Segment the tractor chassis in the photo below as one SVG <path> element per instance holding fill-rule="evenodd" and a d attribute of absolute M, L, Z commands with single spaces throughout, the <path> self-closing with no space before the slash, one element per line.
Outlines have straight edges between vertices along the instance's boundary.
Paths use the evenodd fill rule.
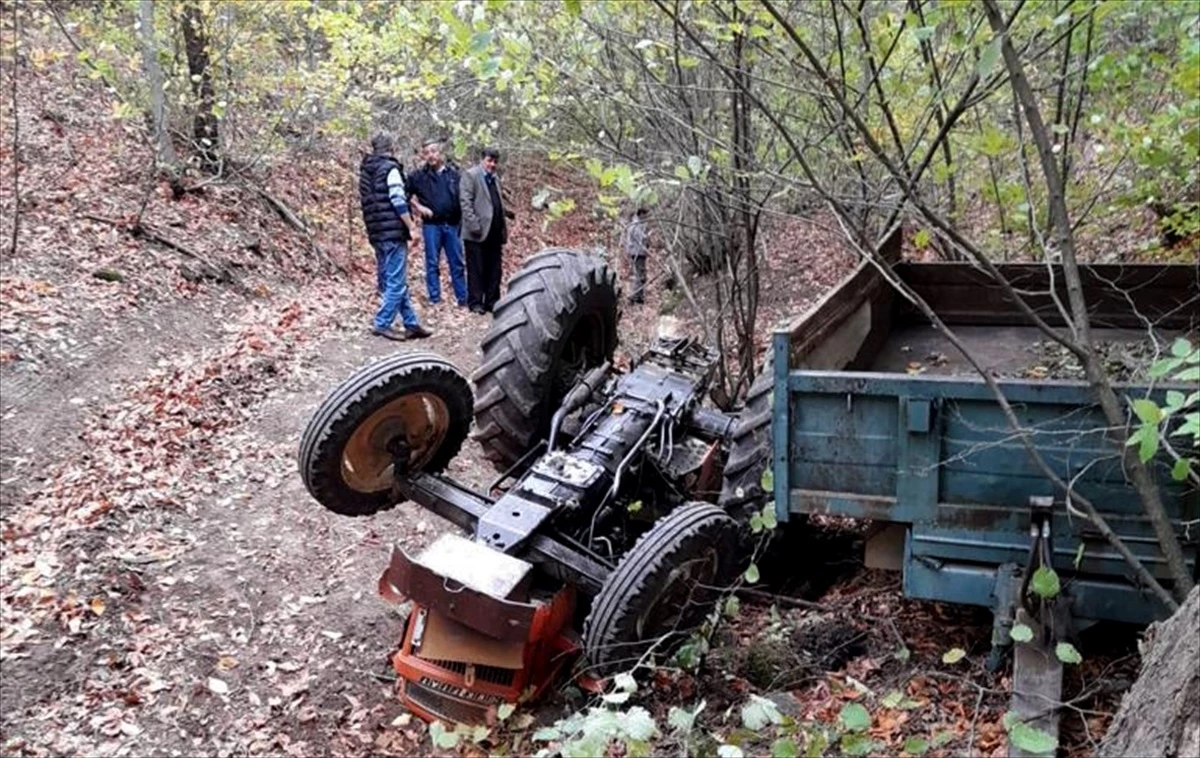
<path fill-rule="evenodd" d="M 420 473 L 399 479 L 395 484 L 399 495 L 418 504 L 469 533 L 475 533 L 480 522 L 486 519 L 496 501 L 472 490 L 445 476 L 434 474 Z M 601 556 L 570 544 L 563 538 L 541 533 L 533 533 L 531 528 L 521 541 L 524 546 L 523 557 L 565 582 L 577 586 L 591 594 L 598 592 L 614 566 Z M 489 612 L 485 607 L 480 613 L 485 614 Z M 540 521 L 530 525 L 536 528 Z M 463 619 L 470 626 L 476 625 Z M 475 593 L 485 597 L 484 593 Z"/>

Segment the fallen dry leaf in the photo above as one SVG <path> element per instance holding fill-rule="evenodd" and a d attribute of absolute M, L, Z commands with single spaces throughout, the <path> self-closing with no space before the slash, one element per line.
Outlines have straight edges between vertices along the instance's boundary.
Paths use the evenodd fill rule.
<path fill-rule="evenodd" d="M 400 728 L 408 726 L 412 719 L 411 713 L 406 712 L 397 716 L 391 723 L 392 727 Z"/>

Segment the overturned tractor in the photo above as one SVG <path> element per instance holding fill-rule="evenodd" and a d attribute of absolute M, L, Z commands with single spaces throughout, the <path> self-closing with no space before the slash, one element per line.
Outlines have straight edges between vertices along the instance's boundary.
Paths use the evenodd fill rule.
<path fill-rule="evenodd" d="M 309 491 L 325 508 L 349 516 L 367 516 L 411 499 L 469 534 L 444 534 L 416 556 L 395 547 L 380 583 L 381 595 L 415 604 L 394 660 L 404 702 L 421 717 L 467 723 L 484 721 L 492 708 L 540 693 L 571 658 L 582 652 L 581 672 L 594 678 L 633 668 L 671 650 L 705 621 L 721 592 L 742 570 L 747 554 L 736 514 L 714 503 L 740 503 L 737 481 L 722 482 L 736 418 L 704 405 L 715 357 L 690 339 L 660 339 L 625 372 L 614 367 L 619 296 L 615 275 L 601 259 L 557 248 L 532 256 L 513 278 L 482 344 L 482 360 L 471 384 L 455 366 L 431 352 L 402 353 L 364 367 L 331 392 L 311 419 L 301 441 L 300 468 Z M 474 418 L 474 436 L 500 475 L 481 493 L 442 474 L 467 438 Z M 761 457 L 758 449 L 732 451 L 737 460 Z"/>

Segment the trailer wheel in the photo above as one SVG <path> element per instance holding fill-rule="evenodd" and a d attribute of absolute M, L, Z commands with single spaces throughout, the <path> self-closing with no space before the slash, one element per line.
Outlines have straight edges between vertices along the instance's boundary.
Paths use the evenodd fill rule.
<path fill-rule="evenodd" d="M 472 376 L 476 390 L 474 438 L 483 446 L 484 454 L 499 471 L 507 470 L 548 434 L 551 418 L 572 386 L 585 372 L 611 358 L 616 348 L 619 293 L 615 274 L 602 259 L 567 249 L 549 249 L 532 256 L 510 280 L 506 294 L 495 304 L 493 324 L 481 343 L 482 363 Z"/>
<path fill-rule="evenodd" d="M 761 372 L 748 391 L 745 406 L 732 431 L 730 450 L 723 474 L 722 490 L 719 501 L 723 507 L 730 508 L 747 504 L 758 504 L 774 493 L 764 492 L 761 484 L 764 471 L 773 465 L 773 444 L 771 424 L 773 412 L 773 399 L 774 379 L 772 361 L 768 358 Z"/>
<path fill-rule="evenodd" d="M 466 377 L 456 367 L 434 353 L 418 352 L 398 354 L 361 368 L 332 391 L 313 414 L 303 434 L 299 451 L 299 468 L 308 491 L 324 507 L 341 515 L 366 516 L 394 506 L 399 501 L 392 493 L 397 456 L 405 457 L 408 471 L 441 472 L 460 449 L 467 436 L 471 418 L 472 394 Z"/>
<path fill-rule="evenodd" d="M 717 506 L 705 503 L 689 503 L 679 507 L 653 525 L 626 554 L 593 601 L 592 609 L 585 622 L 583 637 L 585 653 L 592 673 L 604 676 L 634 667 L 647 653 L 669 654 L 688 634 L 701 625 L 720 596 L 720 588 L 730 585 L 741 569 L 738 548 L 738 524 Z"/>

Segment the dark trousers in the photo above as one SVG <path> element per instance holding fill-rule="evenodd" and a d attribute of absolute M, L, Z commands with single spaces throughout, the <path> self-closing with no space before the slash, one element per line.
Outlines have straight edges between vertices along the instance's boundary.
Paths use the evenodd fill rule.
<path fill-rule="evenodd" d="M 465 240 L 467 271 L 468 307 L 473 308 L 480 308 L 490 312 L 500 296 L 502 249 L 502 243 L 490 236 L 481 243 Z"/>
<path fill-rule="evenodd" d="M 633 277 L 633 281 L 632 292 L 630 296 L 630 301 L 636 303 L 640 303 L 644 302 L 644 292 L 647 278 L 646 261 L 646 256 L 631 256 L 630 260 Z"/>

